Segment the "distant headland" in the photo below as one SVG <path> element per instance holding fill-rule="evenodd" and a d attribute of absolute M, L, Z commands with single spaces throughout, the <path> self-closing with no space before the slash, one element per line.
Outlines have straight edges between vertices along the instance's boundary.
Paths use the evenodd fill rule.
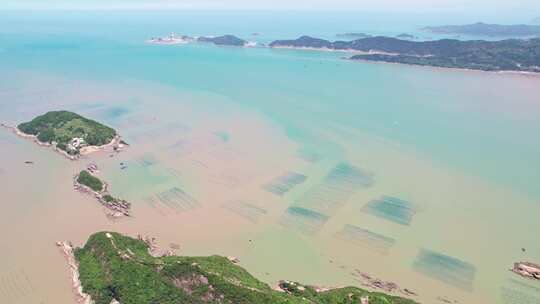
<path fill-rule="evenodd" d="M 75 160 L 84 155 L 110 147 L 116 152 L 120 152 L 127 144 L 121 138 L 114 129 L 69 111 L 51 111 L 36 117 L 30 121 L 22 123 L 15 127 L 2 124 L 2 126 L 9 129 L 19 136 L 32 139 L 38 144 L 44 146 L 50 146 L 63 155 L 71 160 Z"/>
<path fill-rule="evenodd" d="M 540 37 L 540 25 L 525 25 L 527 24 L 510 25 L 490 24 L 479 22 L 474 24 L 458 25 L 428 26 L 421 29 L 436 34 L 467 35 L 474 36 L 497 37 L 512 37 L 516 38 L 521 37 Z"/>
<path fill-rule="evenodd" d="M 430 41 L 413 41 L 387 37 L 375 37 L 359 39 L 351 41 L 332 41 L 306 36 L 293 40 L 278 40 L 271 43 L 269 47 L 278 48 L 288 48 L 342 51 L 357 53 L 348 58 L 354 60 L 374 61 L 438 67 L 467 69 L 489 71 L 499 71 L 540 72 L 540 39 L 520 40 L 516 39 L 497 41 L 464 41 L 449 39 Z"/>

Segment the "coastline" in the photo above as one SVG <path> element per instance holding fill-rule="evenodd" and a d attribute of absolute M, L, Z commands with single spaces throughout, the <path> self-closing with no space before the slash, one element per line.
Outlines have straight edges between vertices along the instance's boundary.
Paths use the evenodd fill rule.
<path fill-rule="evenodd" d="M 377 279 L 373 279 L 366 274 L 363 275 L 374 281 L 373 286 L 362 284 L 370 289 L 364 289 L 354 286 L 334 286 L 330 287 L 317 285 L 310 285 L 288 280 L 280 280 L 274 285 L 267 285 L 271 290 L 293 296 L 298 296 L 298 294 L 310 290 L 317 294 L 321 294 L 348 288 L 353 288 L 363 293 L 361 297 L 357 299 L 363 304 L 369 304 L 372 294 L 380 294 L 394 298 L 397 297 L 409 303 L 417 303 L 411 298 L 417 294 L 407 289 L 401 290 L 401 292 L 405 297 L 394 295 L 399 288 L 395 283 L 381 281 Z M 62 252 L 69 266 L 72 282 L 72 289 L 77 303 L 84 304 L 94 304 L 91 295 L 84 293 L 82 283 L 80 279 L 80 265 L 74 253 L 77 248 L 70 241 L 59 241 L 55 244 Z M 136 238 L 132 238 L 147 245 L 147 252 L 152 258 L 177 257 L 181 257 L 181 255 L 176 254 L 175 250 L 161 248 L 157 243 L 156 238 L 137 234 Z M 112 248 L 109 248 L 123 260 L 131 260 L 141 264 L 145 264 L 145 260 L 140 258 L 129 248 L 125 248 L 115 241 L 115 232 L 100 232 L 110 241 Z M 238 265 L 240 261 L 234 256 L 222 257 L 231 264 Z M 350 290 L 348 296 L 352 297 L 356 291 Z M 119 304 L 118 300 L 113 297 L 111 304 L 115 303 Z M 190 266 L 199 267 L 197 262 L 192 262 Z M 208 284 L 207 278 L 199 281 L 204 284 Z M 88 240 L 86 244 L 79 249 L 85 250 L 88 245 Z M 175 285 L 180 288 L 184 287 L 175 281 Z M 245 287 L 253 291 L 259 291 L 255 288 Z M 205 274 L 200 274 L 203 279 Z"/>
<path fill-rule="evenodd" d="M 493 71 L 486 70 L 465 68 L 449 67 L 445 67 L 429 65 L 423 65 L 406 63 L 383 61 L 379 61 L 363 59 L 353 59 L 345 57 L 340 58 L 346 60 L 353 62 L 361 62 L 375 64 L 390 64 L 403 66 L 427 68 L 442 71 L 463 71 L 470 72 L 487 73 L 503 75 L 511 75 L 527 77 L 540 77 L 540 72 L 518 71 L 509 70 Z"/>
<path fill-rule="evenodd" d="M 358 55 L 399 55 L 399 54 L 380 51 L 364 51 L 352 49 L 335 49 L 329 48 L 323 47 L 325 48 L 307 47 L 285 46 L 268 46 L 268 48 L 273 49 L 288 49 L 292 50 L 313 51 L 327 52 L 348 53 Z"/>
<path fill-rule="evenodd" d="M 69 242 L 64 241 L 60 241 L 55 244 L 61 251 L 64 257 L 68 264 L 71 278 L 72 282 L 72 288 L 75 298 L 76 302 L 80 304 L 92 304 L 94 303 L 90 295 L 83 292 L 83 288 L 80 280 L 79 267 L 74 254 L 74 249 L 73 245 Z"/>
<path fill-rule="evenodd" d="M 4 123 L 0 123 L 0 127 L 2 127 L 10 131 L 17 136 L 25 139 L 29 139 L 38 145 L 44 147 L 52 147 L 54 151 L 58 153 L 68 159 L 74 161 L 78 160 L 81 156 L 85 156 L 90 154 L 96 152 L 103 150 L 110 147 L 113 147 L 114 151 L 118 153 L 122 151 L 122 149 L 126 144 L 121 143 L 123 142 L 120 135 L 115 135 L 112 140 L 108 143 L 104 145 L 98 146 L 86 146 L 81 148 L 78 155 L 71 155 L 67 153 L 67 152 L 56 147 L 56 145 L 39 141 L 36 135 L 25 134 L 16 127 Z"/>
<path fill-rule="evenodd" d="M 108 188 L 108 184 L 102 180 L 103 185 L 103 189 L 99 192 L 91 189 L 87 186 L 81 184 L 77 181 L 79 176 L 78 174 L 73 177 L 73 189 L 78 192 L 91 195 L 97 199 L 100 204 L 108 210 L 106 214 L 109 219 L 117 219 L 123 217 L 131 217 L 130 210 L 131 204 L 125 200 L 111 201 L 107 202 L 103 196 L 109 195 Z"/>

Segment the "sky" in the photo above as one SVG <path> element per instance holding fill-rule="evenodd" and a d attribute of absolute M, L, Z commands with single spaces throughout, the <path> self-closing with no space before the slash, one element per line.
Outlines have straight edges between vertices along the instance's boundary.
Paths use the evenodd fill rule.
<path fill-rule="evenodd" d="M 279 10 L 283 9 L 328 10 L 398 10 L 408 11 L 451 10 L 455 11 L 478 10 L 517 10 L 531 12 L 536 12 L 540 15 L 540 0 L 245 0 L 244 0 L 0 0 L 0 9 L 272 9 Z"/>

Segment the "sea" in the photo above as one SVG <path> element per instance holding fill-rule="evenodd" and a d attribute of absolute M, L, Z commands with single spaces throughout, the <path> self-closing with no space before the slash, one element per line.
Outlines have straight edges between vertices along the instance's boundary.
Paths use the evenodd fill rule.
<path fill-rule="evenodd" d="M 156 237 L 160 245 L 183 255 L 221 255 L 238 257 L 241 266 L 272 287 L 282 278 L 330 288 L 351 285 L 366 288 L 366 275 L 414 292 L 418 303 L 511 304 L 540 303 L 540 285 L 509 271 L 517 261 L 540 262 L 540 186 L 540 76 L 347 61 L 347 53 L 265 48 L 270 41 L 308 35 L 335 40 L 337 34 L 351 32 L 393 36 L 408 32 L 421 40 L 473 37 L 439 37 L 421 30 L 425 25 L 478 22 L 475 15 L 458 16 L 373 12 L 249 11 L 44 11 L 0 11 L 0 122 L 13 126 L 51 110 L 69 110 L 114 127 L 130 146 L 121 153 L 96 152 L 73 162 L 48 149 L 0 128 L 0 229 L 3 238 L 0 254 L 0 302 L 12 304 L 66 304 L 74 302 L 69 269 L 55 242 L 67 240 L 80 247 L 93 232 L 110 231 Z M 91 162 L 99 166 L 98 176 L 108 182 L 112 194 L 132 202 L 133 217 L 111 221 L 93 197 L 73 191 L 71 179 Z M 259 44 L 256 48 L 223 47 L 207 44 L 159 45 L 144 43 L 149 38 L 173 33 L 195 36 L 232 34 Z M 519 20 L 497 16 L 490 20 L 508 22 Z"/>

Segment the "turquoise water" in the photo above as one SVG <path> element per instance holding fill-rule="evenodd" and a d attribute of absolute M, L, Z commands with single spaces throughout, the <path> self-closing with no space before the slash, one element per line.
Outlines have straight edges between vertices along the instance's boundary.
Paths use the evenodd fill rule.
<path fill-rule="evenodd" d="M 241 251 L 245 265 L 264 276 L 262 258 L 294 279 L 331 284 L 350 284 L 350 271 L 335 265 L 318 268 L 326 257 L 357 267 L 365 267 L 383 277 L 394 277 L 401 283 L 409 283 L 429 297 L 446 292 L 452 298 L 501 302 L 501 286 L 505 286 L 503 298 L 522 292 L 534 298 L 535 291 L 511 281 L 507 270 L 516 259 L 540 260 L 540 247 L 530 232 L 538 228 L 535 215 L 540 209 L 540 145 L 536 137 L 540 129 L 539 77 L 350 62 L 343 60 L 341 53 L 290 50 L 246 49 L 197 45 L 160 46 L 144 44 L 144 39 L 173 32 L 192 35 L 211 34 L 232 34 L 265 43 L 274 39 L 293 38 L 303 34 L 332 38 L 338 33 L 354 31 L 389 35 L 418 32 L 418 26 L 471 20 L 389 14 L 240 12 L 0 12 L 0 120 L 15 124 L 47 110 L 66 107 L 114 126 L 133 145 L 117 158 L 95 156 L 115 193 L 132 201 L 138 213 L 134 222 L 112 227 L 130 231 L 151 227 L 182 242 L 207 237 L 198 227 L 199 222 L 222 225 L 214 233 L 224 236 L 221 245 Z M 16 154 L 16 139 L 0 134 L 1 153 Z M 255 249 L 237 241 L 243 233 L 263 245 Z M 142 212 L 145 205 L 157 210 L 161 219 Z M 308 256 L 310 265 L 286 262 L 291 255 L 301 261 Z M 287 242 L 293 252 L 274 252 Z M 365 207 L 380 197 L 386 197 L 366 212 Z M 285 257 L 276 263 L 269 260 L 269 255 Z M 0 165 L 0 177 L 6 176 L 5 169 L 10 166 Z M 200 247 L 216 252 L 202 241 Z M 246 229 L 238 233 L 236 225 Z"/>
<path fill-rule="evenodd" d="M 321 126 L 335 124 L 361 130 L 408 145 L 438 160 L 519 189 L 529 195 L 540 196 L 536 181 L 540 178 L 539 146 L 533 139 L 539 128 L 537 98 L 531 94 L 535 88 L 525 82 L 520 91 L 506 91 L 503 86 L 509 81 L 497 79 L 493 75 L 473 77 L 469 83 L 455 87 L 461 78 L 460 74 L 444 72 L 434 78 L 430 71 L 342 61 L 340 54 L 260 49 L 237 49 L 195 45 L 166 47 L 142 44 L 151 35 L 163 35 L 173 31 L 189 34 L 208 34 L 231 33 L 251 39 L 291 38 L 307 32 L 314 35 L 327 36 L 355 28 L 356 18 L 347 14 L 345 18 L 295 17 L 291 12 L 283 15 L 284 23 L 274 27 L 269 24 L 272 14 L 264 15 L 258 23 L 256 16 L 237 14 L 221 16 L 217 13 L 209 14 L 141 13 L 41 13 L 3 12 L 0 24 L 0 61 L 3 77 L 15 70 L 29 70 L 85 79 L 98 79 L 102 81 L 144 80 L 223 95 L 244 106 L 259 110 L 285 128 L 291 138 L 301 140 L 307 148 L 323 145 L 315 135 L 306 130 L 305 125 L 316 123 Z M 417 28 L 421 20 L 411 24 L 405 19 L 382 25 L 386 18 L 374 19 L 374 23 L 364 31 L 377 27 L 383 33 L 399 32 Z M 515 103 L 513 107 L 490 106 L 492 98 Z M 109 121 L 128 110 L 114 109 L 102 116 Z M 322 147 L 330 153 L 340 153 L 339 147 Z M 356 26 L 363 29 L 370 22 L 369 18 Z M 249 36 L 250 32 L 261 32 L 261 37 Z M 491 83 L 497 84 L 492 90 L 484 90 Z M 250 20 L 255 23 L 251 26 L 243 26 Z M 216 23 L 202 21 L 214 18 Z"/>

